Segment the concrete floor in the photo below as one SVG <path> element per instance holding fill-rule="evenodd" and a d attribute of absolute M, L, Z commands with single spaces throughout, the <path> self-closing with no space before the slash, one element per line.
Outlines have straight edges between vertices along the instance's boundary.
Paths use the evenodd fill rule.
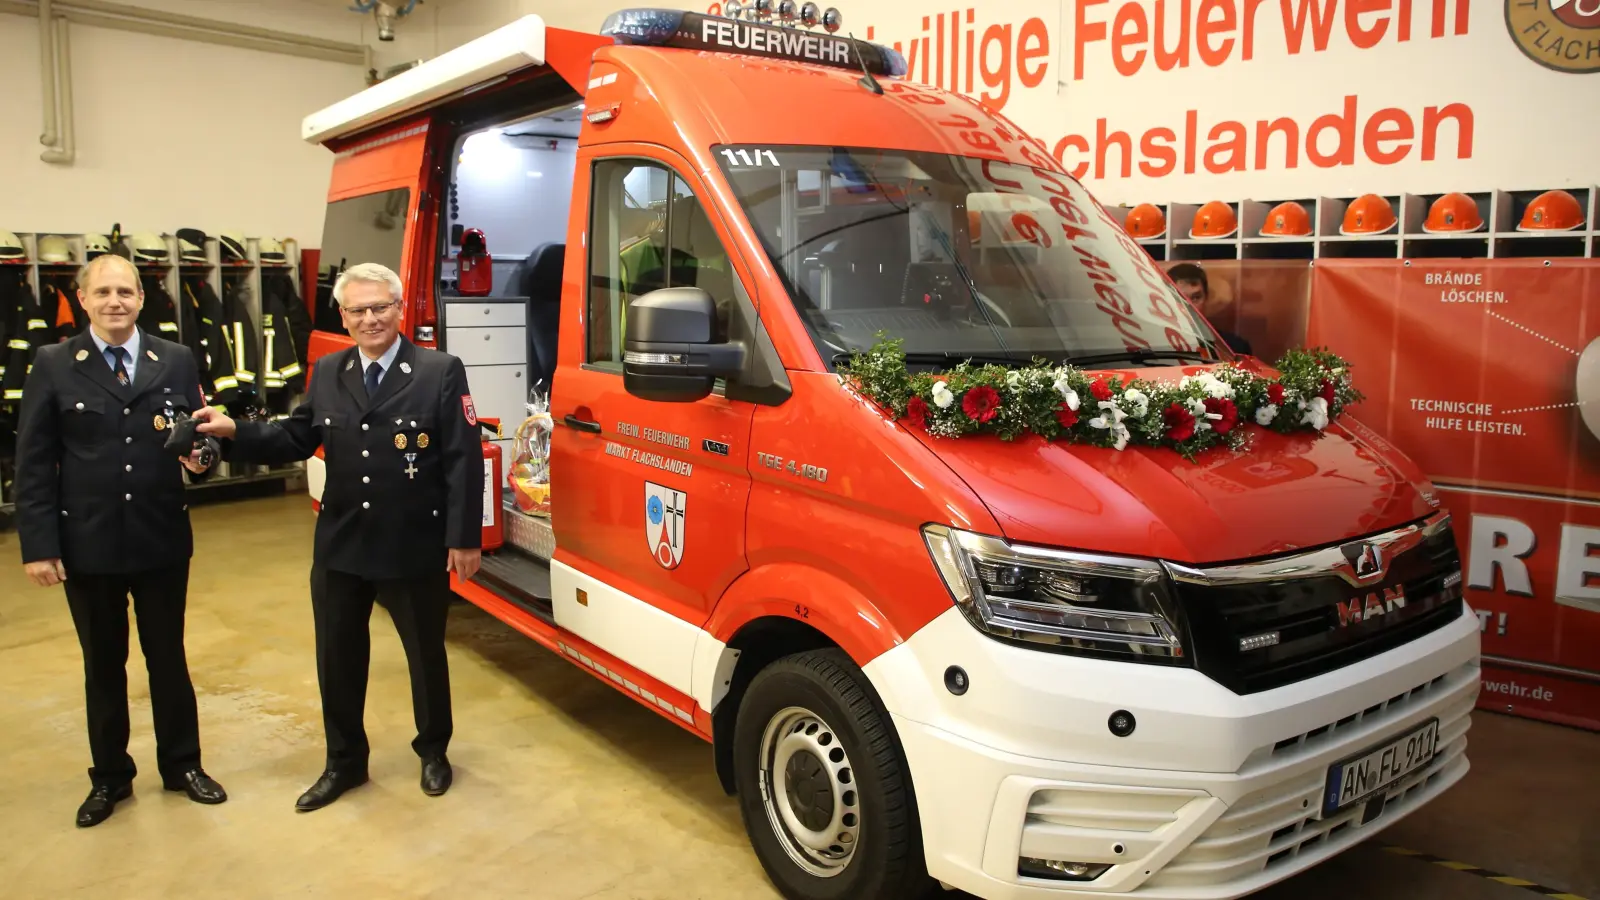
<path fill-rule="evenodd" d="M 453 608 L 449 631 L 456 720 L 455 785 L 442 799 L 420 794 L 404 655 L 384 612 L 376 609 L 367 717 L 373 782 L 314 815 L 296 815 L 292 802 L 320 771 L 323 755 L 307 584 L 313 520 L 302 496 L 283 496 L 193 507 L 198 553 L 191 583 L 187 646 L 199 700 L 206 766 L 232 795 L 227 805 L 206 808 L 159 789 L 146 688 L 136 637 L 129 656 L 134 754 L 141 770 L 134 797 L 94 830 L 73 827 L 74 812 L 87 790 L 81 659 L 61 589 L 36 589 L 23 578 L 14 532 L 0 535 L 0 818 L 0 896 L 15 898 L 124 897 L 536 897 L 542 900 L 776 898 L 746 842 L 735 803 L 716 784 L 709 747 L 465 603 Z M 1600 736 L 1483 713 L 1475 718 L 1471 775 L 1441 801 L 1385 832 L 1379 840 L 1535 881 L 1583 897 L 1600 898 Z M 1369 843 L 1257 896 L 1268 899 L 1516 900 L 1536 893 L 1389 853 Z"/>

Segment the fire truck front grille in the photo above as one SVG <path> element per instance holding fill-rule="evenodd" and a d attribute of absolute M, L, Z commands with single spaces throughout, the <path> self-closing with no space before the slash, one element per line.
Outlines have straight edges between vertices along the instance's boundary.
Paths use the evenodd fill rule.
<path fill-rule="evenodd" d="M 1191 627 L 1197 669 L 1240 695 L 1259 692 L 1310 678 L 1390 650 L 1447 625 L 1462 613 L 1460 558 L 1447 520 L 1428 529 L 1418 526 L 1373 537 L 1375 544 L 1400 533 L 1405 539 L 1388 541 L 1392 555 L 1379 555 L 1385 568 L 1382 577 L 1357 586 L 1328 563 L 1347 558 L 1338 546 L 1235 566 L 1196 569 L 1173 567 L 1177 595 Z M 1357 540 L 1345 545 L 1354 556 L 1363 542 Z"/>

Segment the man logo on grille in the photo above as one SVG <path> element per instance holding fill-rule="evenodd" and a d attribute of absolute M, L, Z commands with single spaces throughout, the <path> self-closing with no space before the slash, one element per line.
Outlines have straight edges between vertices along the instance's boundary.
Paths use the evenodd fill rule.
<path fill-rule="evenodd" d="M 1364 582 L 1380 578 L 1385 574 L 1386 568 L 1383 548 L 1375 543 L 1363 541 L 1343 545 L 1340 549 L 1352 572 L 1355 581 Z"/>

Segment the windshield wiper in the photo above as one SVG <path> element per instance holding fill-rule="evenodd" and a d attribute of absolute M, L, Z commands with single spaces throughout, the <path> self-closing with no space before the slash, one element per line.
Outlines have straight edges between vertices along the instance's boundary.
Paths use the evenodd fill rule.
<path fill-rule="evenodd" d="M 1217 363 L 1222 361 L 1193 351 L 1141 349 L 1130 349 L 1109 353 L 1069 357 L 1067 363 L 1078 366 L 1117 361 L 1128 361 L 1142 363 L 1160 359 L 1171 359 L 1186 360 L 1203 363 Z"/>
<path fill-rule="evenodd" d="M 1035 355 L 1028 356 L 996 354 L 973 354 L 938 351 L 910 351 L 903 354 L 908 363 L 936 364 L 943 363 L 953 365 L 970 360 L 974 365 L 995 364 L 1006 366 L 1026 366 L 1032 364 Z M 832 358 L 833 364 L 848 363 L 854 354 L 849 352 L 835 353 Z"/>

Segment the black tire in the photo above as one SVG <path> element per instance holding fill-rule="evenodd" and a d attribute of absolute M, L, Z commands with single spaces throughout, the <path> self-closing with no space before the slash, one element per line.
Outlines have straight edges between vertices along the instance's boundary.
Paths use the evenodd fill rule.
<path fill-rule="evenodd" d="M 777 660 L 755 675 L 742 699 L 734 729 L 734 770 L 742 817 L 756 855 L 773 884 L 787 900 L 909 900 L 932 894 L 937 885 L 927 874 L 915 801 L 909 772 L 886 713 L 867 689 L 865 676 L 842 651 L 833 648 L 799 653 Z M 821 866 L 836 865 L 835 874 L 826 877 L 804 867 L 792 853 L 818 864 L 782 822 L 782 808 L 807 810 L 810 822 L 848 823 L 854 849 L 846 861 L 826 860 Z M 791 766 L 773 771 L 772 781 L 802 785 L 800 805 L 775 798 L 770 806 L 763 788 L 762 758 L 777 744 L 767 735 L 770 726 L 794 748 L 809 740 L 822 756 L 804 750 L 789 756 Z M 806 803 L 832 791 L 828 801 Z M 817 834 L 832 830 L 816 823 Z M 792 796 L 780 787 L 781 798 Z"/>

